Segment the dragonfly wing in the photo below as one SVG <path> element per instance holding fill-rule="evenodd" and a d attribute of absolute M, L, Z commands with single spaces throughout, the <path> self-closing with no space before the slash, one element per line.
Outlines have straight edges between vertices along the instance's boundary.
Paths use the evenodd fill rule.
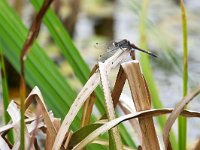
<path fill-rule="evenodd" d="M 114 55 L 114 53 L 119 49 L 117 48 L 115 49 L 114 49 L 110 51 L 108 51 L 101 55 L 100 56 L 98 59 L 98 61 L 103 62 L 109 58 L 113 55 Z"/>
<path fill-rule="evenodd" d="M 107 41 L 109 42 L 101 43 L 97 43 L 95 44 L 95 48 L 98 49 L 103 50 L 107 52 L 113 51 L 114 50 L 119 48 L 117 47 L 115 47 L 113 43 L 115 42 L 113 41 Z"/>
<path fill-rule="evenodd" d="M 95 46 L 95 48 L 103 50 L 108 49 L 106 48 L 112 46 L 114 41 L 108 41 L 106 42 L 96 43 Z"/>

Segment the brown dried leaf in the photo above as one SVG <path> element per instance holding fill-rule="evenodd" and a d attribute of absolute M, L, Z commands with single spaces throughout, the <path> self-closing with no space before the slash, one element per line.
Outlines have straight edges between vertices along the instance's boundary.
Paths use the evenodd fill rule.
<path fill-rule="evenodd" d="M 4 139 L 3 139 L 1 135 L 0 136 L 0 149 L 3 150 L 10 150 L 9 146 L 8 145 Z"/>
<path fill-rule="evenodd" d="M 126 63 L 123 63 L 122 66 L 123 68 L 129 83 L 129 86 L 131 90 L 133 101 L 135 105 L 136 110 L 138 111 L 151 109 L 151 101 L 147 87 L 144 79 L 140 69 L 139 62 L 138 60 L 134 60 Z M 139 122 L 142 134 L 142 148 L 146 150 L 159 150 L 160 148 L 158 141 L 157 136 L 154 125 L 153 120 L 153 118 L 149 118 L 139 118 Z"/>
<path fill-rule="evenodd" d="M 25 42 L 22 49 L 21 56 L 21 63 L 23 62 L 26 57 L 27 53 L 29 52 L 30 48 L 32 45 L 34 41 L 37 37 L 39 33 L 40 28 L 42 20 L 43 17 L 50 5 L 53 1 L 54 0 L 45 0 L 41 8 L 40 9 L 40 10 L 33 21 L 30 30 L 29 28 L 29 33 Z"/>
<path fill-rule="evenodd" d="M 16 139 L 14 144 L 13 149 L 19 149 L 20 143 L 19 145 L 20 141 L 20 120 L 21 116 L 20 115 L 20 111 L 16 104 L 15 105 L 14 101 L 11 101 L 11 102 L 8 107 L 7 110 L 10 116 L 13 123 L 12 124 L 13 129 L 14 127 L 14 131 L 16 136 L 15 140 Z M 27 149 L 29 144 L 30 138 L 30 137 L 27 131 L 26 126 L 25 127 L 25 138 L 26 136 L 25 144 L 25 148 Z"/>
<path fill-rule="evenodd" d="M 141 146 L 142 142 L 142 134 L 139 123 L 137 119 L 133 119 L 129 120 L 129 121 L 136 134 L 138 138 L 140 143 L 139 143 Z M 123 102 L 120 97 L 120 101 L 119 105 L 122 110 L 125 114 L 129 114 L 133 112 L 133 111 L 130 107 L 130 106 L 129 102 L 127 105 L 127 103 L 124 99 Z"/>
<path fill-rule="evenodd" d="M 174 111 L 172 112 L 168 118 L 168 119 L 163 130 L 163 138 L 165 149 L 167 149 L 169 141 L 169 133 L 171 128 L 175 121 L 184 109 L 185 106 L 191 101 L 192 101 L 192 99 L 200 93 L 200 87 L 198 87 L 195 89 L 181 100 L 179 104 L 175 107 Z"/>
<path fill-rule="evenodd" d="M 37 104 L 39 105 L 42 111 L 42 113 L 46 127 L 47 127 L 47 131 L 49 132 L 50 136 L 50 141 L 52 141 L 48 143 L 48 146 L 51 147 L 53 146 L 53 143 L 57 134 L 56 128 L 55 127 L 52 121 L 45 104 L 41 93 L 38 87 L 34 87 L 34 88 L 29 95 L 26 100 L 25 105 L 27 109 L 28 107 L 33 101 L 34 100 L 36 100 Z"/>
<path fill-rule="evenodd" d="M 119 72 L 118 72 L 115 84 L 113 89 L 112 93 L 111 97 L 112 96 L 114 108 L 116 108 L 117 105 L 119 101 L 119 98 L 121 94 L 126 80 L 126 76 L 121 66 L 120 67 Z M 107 118 L 106 114 L 104 114 L 101 118 L 100 120 Z"/>
<path fill-rule="evenodd" d="M 199 138 L 193 150 L 199 150 L 200 148 L 200 140 Z"/>
<path fill-rule="evenodd" d="M 91 115 L 92 114 L 92 110 L 94 103 L 95 99 L 95 95 L 94 90 L 85 102 L 83 106 L 82 113 L 81 123 L 81 127 L 85 127 L 84 126 L 89 124 Z M 98 69 L 98 65 L 96 64 L 93 68 L 91 72 L 91 76 L 90 74 L 91 77 L 96 71 Z"/>
<path fill-rule="evenodd" d="M 100 135 L 104 133 L 112 128 L 116 126 L 120 123 L 124 121 L 126 121 L 130 119 L 139 118 L 147 118 L 155 116 L 157 116 L 170 113 L 174 110 L 173 109 L 167 108 L 163 109 L 156 109 L 146 110 L 125 115 L 115 119 L 104 124 L 97 129 L 92 132 L 79 143 L 75 146 L 74 146 L 73 150 L 78 150 L 83 148 L 88 144 L 94 140 Z M 181 115 L 188 117 L 196 117 L 200 118 L 200 113 L 195 111 L 185 110 L 182 113 L 181 111 Z"/>

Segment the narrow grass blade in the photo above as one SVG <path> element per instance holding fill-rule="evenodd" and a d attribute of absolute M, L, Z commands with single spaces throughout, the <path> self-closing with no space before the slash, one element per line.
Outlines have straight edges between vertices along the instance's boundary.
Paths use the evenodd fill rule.
<path fill-rule="evenodd" d="M 187 35 L 187 25 L 186 12 L 183 0 L 180 0 L 181 9 L 182 17 L 182 24 L 183 42 L 183 52 L 184 56 L 183 61 L 183 78 L 182 76 L 183 82 L 183 96 L 185 96 L 187 95 L 188 87 L 188 52 Z M 182 117 L 179 117 L 178 122 L 178 131 L 179 139 L 178 137 L 179 143 L 179 150 L 186 150 L 187 139 L 187 122 L 186 118 Z"/>
<path fill-rule="evenodd" d="M 7 112 L 7 108 L 9 104 L 10 101 L 9 98 L 8 90 L 7 79 L 5 67 L 3 54 L 0 46 L 0 67 L 1 71 L 2 83 L 2 94 L 3 98 L 4 114 L 4 123 L 6 124 L 10 121 L 10 117 L 8 113 Z M 8 139 L 12 144 L 14 141 L 14 136 L 12 130 L 8 135 Z"/>
<path fill-rule="evenodd" d="M 153 72 L 149 58 L 149 56 L 142 54 L 141 55 L 141 65 L 144 76 L 147 82 L 147 84 L 149 88 L 152 99 L 153 106 L 156 108 L 162 108 L 163 106 L 160 98 L 159 95 L 155 82 L 153 76 Z M 140 47 L 144 49 L 148 49 L 147 47 L 146 30 L 147 8 L 148 10 L 148 0 L 143 0 L 142 7 L 142 11 L 140 15 Z M 171 133 L 171 137 L 170 135 L 171 140 L 170 140 L 172 143 L 173 149 L 177 149 L 178 147 L 174 133 Z M 161 129 L 163 128 L 166 120 L 166 117 L 162 116 L 157 118 L 159 125 Z"/>

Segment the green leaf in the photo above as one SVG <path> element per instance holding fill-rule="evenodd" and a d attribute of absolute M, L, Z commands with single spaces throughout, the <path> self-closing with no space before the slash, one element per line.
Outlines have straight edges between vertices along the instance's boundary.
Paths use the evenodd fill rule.
<path fill-rule="evenodd" d="M 59 19 L 54 12 L 50 9 L 49 9 L 43 19 L 44 24 L 46 25 L 49 31 L 55 42 L 59 47 L 61 51 L 62 55 L 63 54 L 67 61 L 73 69 L 76 75 L 83 85 L 84 84 L 85 84 L 89 77 L 90 71 L 87 65 L 81 56 L 79 52 L 73 43 L 68 33 L 63 25 Z M 102 90 L 99 89 L 101 88 L 97 88 L 95 93 L 98 99 L 98 101 L 95 101 L 96 106 L 97 104 L 98 110 L 102 113 L 106 112 L 105 111 L 104 109 L 103 98 L 104 100 Z M 32 3 L 36 10 L 38 11 L 41 6 L 43 1 L 41 0 L 31 0 Z"/>
<path fill-rule="evenodd" d="M 182 15 L 182 24 L 183 42 L 183 52 L 184 56 L 183 61 L 183 78 L 182 76 L 183 84 L 183 97 L 187 95 L 188 87 L 188 48 L 187 31 L 187 23 L 186 12 L 183 0 L 180 0 L 181 11 Z M 185 150 L 187 146 L 186 144 L 187 140 L 187 121 L 185 117 L 179 117 L 178 120 L 178 125 L 179 145 L 179 150 Z"/>
<path fill-rule="evenodd" d="M 26 80 L 28 84 L 33 88 L 36 84 L 40 88 L 44 96 L 45 101 L 51 110 L 52 109 L 56 116 L 63 118 L 67 112 L 74 99 L 76 95 L 75 91 L 72 89 L 68 83 L 60 73 L 55 65 L 45 53 L 43 49 L 35 42 L 29 55 L 25 63 L 25 70 Z M 0 12 L 0 19 L 1 17 L 0 25 L 0 43 L 2 46 L 3 51 L 6 57 L 17 71 L 20 71 L 19 59 L 21 48 L 28 32 L 24 25 L 21 23 L 20 19 L 16 14 L 5 1 L 1 1 L 0 6 L 1 11 Z M 80 120 L 80 114 L 75 120 L 74 127 L 78 127 Z"/>

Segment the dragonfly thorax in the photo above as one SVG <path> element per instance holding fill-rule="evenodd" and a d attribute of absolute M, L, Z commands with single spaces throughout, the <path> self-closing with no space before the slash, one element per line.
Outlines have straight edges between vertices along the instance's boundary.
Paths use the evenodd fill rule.
<path fill-rule="evenodd" d="M 113 44 L 115 47 L 122 48 L 126 48 L 130 49 L 131 47 L 130 42 L 128 40 L 124 39 L 125 40 L 122 40 L 118 42 L 114 42 Z"/>

